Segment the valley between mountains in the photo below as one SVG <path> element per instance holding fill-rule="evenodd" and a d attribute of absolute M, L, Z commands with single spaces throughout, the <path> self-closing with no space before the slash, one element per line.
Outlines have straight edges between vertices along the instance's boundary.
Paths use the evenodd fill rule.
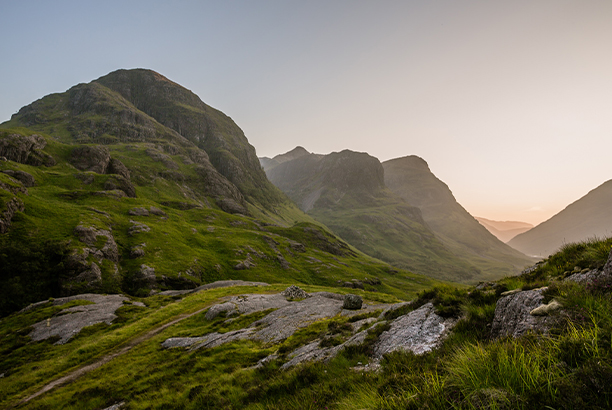
<path fill-rule="evenodd" d="M 383 162 L 366 153 L 347 150 L 321 155 L 299 147 L 271 158 L 259 158 L 240 127 L 228 116 L 206 104 L 194 93 L 151 69 L 120 70 L 26 105 L 0 127 L 0 408 L 56 409 L 254 409 L 585 408 L 609 408 L 612 402 L 612 323 L 610 319 L 612 271 L 611 185 L 608 181 L 537 227 L 503 225 L 470 215 L 456 200 L 449 187 L 432 173 L 425 159 L 409 155 Z"/>

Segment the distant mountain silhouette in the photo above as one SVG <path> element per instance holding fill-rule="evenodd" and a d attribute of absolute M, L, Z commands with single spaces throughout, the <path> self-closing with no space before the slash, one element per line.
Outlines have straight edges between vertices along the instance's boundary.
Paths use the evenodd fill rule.
<path fill-rule="evenodd" d="M 364 252 L 393 264 L 441 279 L 465 282 L 470 282 L 513 274 L 531 262 L 528 258 L 500 242 L 458 205 L 447 187 L 432 174 L 422 159 L 407 158 L 382 164 L 375 158 L 367 154 L 347 150 L 327 155 L 311 154 L 299 147 L 289 152 L 272 158 L 260 159 L 269 179 L 292 199 L 304 211 L 329 227 L 342 238 Z M 400 185 L 408 189 L 420 189 L 420 195 L 431 196 L 431 201 L 445 206 L 440 212 L 445 212 L 451 202 L 455 204 L 452 215 L 431 217 L 433 207 L 420 200 L 408 200 L 402 198 Z M 448 230 L 457 230 L 457 235 L 443 234 L 444 228 L 439 225 L 447 225 L 457 218 L 471 219 L 471 223 L 455 224 Z M 427 173 L 436 181 L 427 193 L 421 180 Z M 419 183 L 413 182 L 414 186 L 410 187 L 410 179 L 415 177 L 414 170 L 415 166 L 426 174 L 418 174 Z M 471 233 L 468 240 L 465 234 L 474 229 L 480 233 L 478 242 Z M 406 174 L 405 166 L 413 170 Z M 434 224 L 429 224 L 425 214 Z M 470 240 L 469 246 L 462 242 Z M 390 189 L 392 184 L 398 191 Z M 462 215 L 456 208 L 463 210 Z"/>
<path fill-rule="evenodd" d="M 519 234 L 525 232 L 534 227 L 534 226 L 528 223 L 516 221 L 495 221 L 480 217 L 475 217 L 475 219 L 483 225 L 490 232 L 504 243 L 506 243 Z"/>
<path fill-rule="evenodd" d="M 530 230 L 517 236 L 508 242 L 509 245 L 527 254 L 542 257 L 546 257 L 556 251 L 565 243 L 575 242 L 595 237 L 606 237 L 612 235 L 612 180 L 609 180 L 591 191 L 586 195 L 568 206 L 553 217 Z"/>

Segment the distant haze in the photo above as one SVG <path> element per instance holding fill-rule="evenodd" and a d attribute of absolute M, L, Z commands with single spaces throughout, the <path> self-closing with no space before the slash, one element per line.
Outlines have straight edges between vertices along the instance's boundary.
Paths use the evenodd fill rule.
<path fill-rule="evenodd" d="M 481 1 L 361 1 L 357 0 L 303 1 L 243 1 L 158 2 L 0 1 L 0 39 L 0 123 L 6 120 L 21 107 L 52 92 L 62 92 L 78 82 L 88 82 L 118 68 L 150 68 L 196 92 L 202 100 L 232 117 L 243 130 L 259 156 L 272 157 L 300 145 L 312 152 L 324 154 L 345 149 L 367 152 L 382 161 L 414 154 L 426 159 L 432 172 L 449 186 L 458 202 L 472 214 L 499 221 L 512 220 L 538 224 L 612 177 L 612 52 L 612 1 L 521 0 L 501 2 Z"/>

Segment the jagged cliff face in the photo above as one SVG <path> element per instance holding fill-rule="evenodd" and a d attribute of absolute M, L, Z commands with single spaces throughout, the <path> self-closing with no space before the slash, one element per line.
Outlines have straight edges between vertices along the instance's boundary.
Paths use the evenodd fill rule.
<path fill-rule="evenodd" d="M 59 137 L 62 142 L 68 142 L 110 144 L 126 142 L 145 142 L 162 144 L 166 154 L 174 155 L 178 152 L 196 151 L 199 163 L 207 167 L 206 174 L 211 178 L 213 169 L 234 185 L 247 200 L 268 207 L 283 202 L 283 196 L 267 180 L 260 166 L 254 149 L 248 142 L 241 129 L 227 116 L 203 103 L 194 93 L 151 70 L 138 69 L 134 70 L 118 70 L 88 84 L 80 84 L 63 93 L 50 95 L 20 110 L 8 123 L 13 126 L 23 126 Z"/>

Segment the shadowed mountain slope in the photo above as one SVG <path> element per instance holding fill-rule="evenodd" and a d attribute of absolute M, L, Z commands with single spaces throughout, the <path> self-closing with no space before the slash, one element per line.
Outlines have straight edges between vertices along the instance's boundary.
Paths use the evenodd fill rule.
<path fill-rule="evenodd" d="M 452 253 L 436 236 L 424 221 L 420 210 L 398 197 L 385 186 L 383 165 L 377 159 L 365 153 L 358 153 L 347 150 L 327 155 L 306 154 L 302 153 L 291 160 L 282 161 L 288 154 L 278 156 L 282 160 L 266 170 L 269 179 L 298 204 L 300 208 L 330 228 L 343 239 L 364 252 L 398 266 L 441 279 L 468 282 L 486 278 L 479 269 Z"/>
<path fill-rule="evenodd" d="M 516 273 L 534 261 L 500 241 L 466 211 L 455 199 L 448 186 L 433 174 L 424 160 L 416 156 L 408 156 L 401 158 L 390 160 L 383 163 L 386 186 L 397 195 L 412 205 L 420 209 L 424 220 L 446 246 L 453 252 L 489 274 L 502 276 Z"/>
<path fill-rule="evenodd" d="M 548 220 L 538 225 L 532 229 L 513 238 L 508 244 L 513 247 L 527 254 L 542 257 L 546 257 L 559 249 L 563 244 L 580 241 L 595 237 L 606 237 L 612 235 L 612 180 L 609 180 L 591 191 L 586 195 L 568 206 L 563 210 Z"/>

